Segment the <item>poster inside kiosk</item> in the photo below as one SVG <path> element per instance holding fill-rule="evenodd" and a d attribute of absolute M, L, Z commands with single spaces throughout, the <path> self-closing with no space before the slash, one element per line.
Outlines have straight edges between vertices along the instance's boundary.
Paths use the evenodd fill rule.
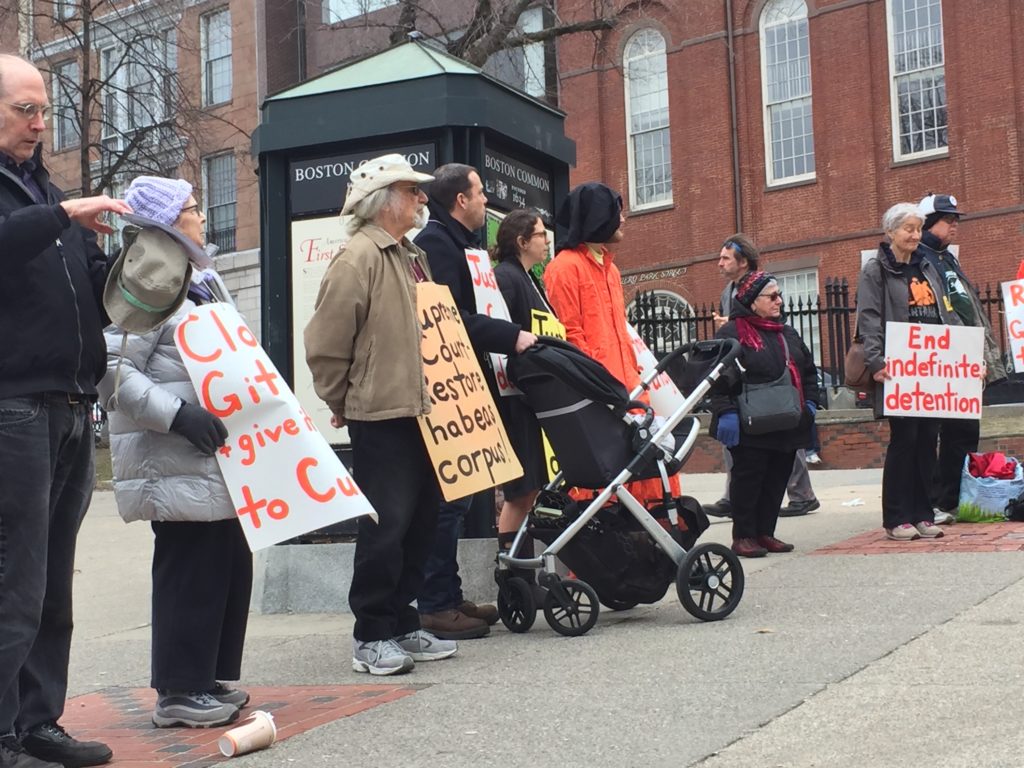
<path fill-rule="evenodd" d="M 419 418 L 420 428 L 445 500 L 452 501 L 520 477 L 523 471 L 509 440 L 461 319 L 458 309 L 447 286 L 421 281 L 417 286 L 417 306 L 421 327 L 421 352 L 432 412 Z"/>
<path fill-rule="evenodd" d="M 984 333 L 983 328 L 957 326 L 887 322 L 885 336 L 885 361 L 891 378 L 884 383 L 884 414 L 888 416 L 981 419 L 983 381 L 986 369 L 983 355 Z"/>
<path fill-rule="evenodd" d="M 255 551 L 340 521 L 363 515 L 378 519 L 375 511 L 283 379 L 237 310 L 227 304 L 210 304 L 194 308 L 176 330 L 175 342 L 203 408 L 222 419 L 229 435 L 216 457 L 250 548 Z"/>

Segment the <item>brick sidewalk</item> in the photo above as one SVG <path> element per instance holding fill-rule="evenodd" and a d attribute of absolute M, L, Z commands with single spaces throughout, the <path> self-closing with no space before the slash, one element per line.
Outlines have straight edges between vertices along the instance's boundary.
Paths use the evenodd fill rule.
<path fill-rule="evenodd" d="M 819 549 L 809 553 L 822 555 L 849 554 L 871 555 L 901 553 L 967 553 L 1009 551 L 1024 551 L 1024 522 L 1006 522 L 1002 523 L 961 523 L 943 527 L 944 537 L 937 539 L 923 539 L 907 542 L 887 540 L 884 528 L 880 528 Z"/>
<path fill-rule="evenodd" d="M 114 758 L 111 764 L 123 768 L 154 768 L 158 767 L 195 768 L 212 765 L 228 760 L 219 753 L 216 740 L 231 726 L 213 729 L 155 728 L 150 720 L 155 704 L 155 691 L 147 688 L 112 688 L 70 699 L 61 723 L 77 739 L 104 741 L 114 750 Z M 271 712 L 275 720 L 279 741 L 319 726 L 413 694 L 424 686 L 406 685 L 339 685 L 323 686 L 246 687 L 252 697 L 250 706 L 243 709 L 239 723 L 255 708 Z"/>

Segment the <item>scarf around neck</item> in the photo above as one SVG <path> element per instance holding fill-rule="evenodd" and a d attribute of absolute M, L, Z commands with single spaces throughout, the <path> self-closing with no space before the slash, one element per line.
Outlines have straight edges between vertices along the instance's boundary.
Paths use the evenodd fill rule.
<path fill-rule="evenodd" d="M 778 341 L 786 359 L 792 382 L 798 392 L 800 402 L 804 401 L 802 378 L 795 362 L 791 355 L 787 354 L 788 350 L 784 332 L 785 324 L 779 321 L 772 320 L 754 315 L 740 316 L 735 318 L 738 336 L 741 346 L 757 351 L 763 350 L 765 345 L 760 331 L 773 333 Z"/>

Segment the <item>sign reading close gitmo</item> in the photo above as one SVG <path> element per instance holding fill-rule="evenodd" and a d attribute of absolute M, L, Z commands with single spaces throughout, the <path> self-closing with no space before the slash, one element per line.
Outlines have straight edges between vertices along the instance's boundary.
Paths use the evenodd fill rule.
<path fill-rule="evenodd" d="M 985 368 L 983 353 L 984 333 L 983 328 L 939 325 L 887 322 L 885 338 L 885 359 L 890 378 L 884 384 L 884 414 L 888 416 L 903 416 L 981 419 L 982 391 Z"/>
<path fill-rule="evenodd" d="M 1024 372 L 1024 280 L 1015 280 L 1001 283 L 1005 313 L 1005 320 L 1009 338 L 1009 343 L 1015 371 L 1019 373 Z"/>
<path fill-rule="evenodd" d="M 522 476 L 522 468 L 511 446 L 450 291 L 446 286 L 424 282 L 417 284 L 417 307 L 422 331 L 421 348 L 426 383 L 431 402 L 432 412 L 419 418 L 419 425 L 445 500 L 452 501 Z"/>
<path fill-rule="evenodd" d="M 239 313 L 227 304 L 209 304 L 193 309 L 176 330 L 175 342 L 204 408 L 222 419 L 230 435 L 216 456 L 250 548 L 254 551 L 334 523 L 365 514 L 377 519 L 376 513 L 278 372 Z"/>

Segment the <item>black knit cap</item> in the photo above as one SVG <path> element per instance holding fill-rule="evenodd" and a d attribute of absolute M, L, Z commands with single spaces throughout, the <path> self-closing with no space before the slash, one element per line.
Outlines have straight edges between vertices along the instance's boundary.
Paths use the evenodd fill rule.
<path fill-rule="evenodd" d="M 735 298 L 740 304 L 749 309 L 759 294 L 761 293 L 765 286 L 772 282 L 776 282 L 775 276 L 769 273 L 762 271 L 754 271 L 748 273 L 742 278 L 737 286 Z"/>

